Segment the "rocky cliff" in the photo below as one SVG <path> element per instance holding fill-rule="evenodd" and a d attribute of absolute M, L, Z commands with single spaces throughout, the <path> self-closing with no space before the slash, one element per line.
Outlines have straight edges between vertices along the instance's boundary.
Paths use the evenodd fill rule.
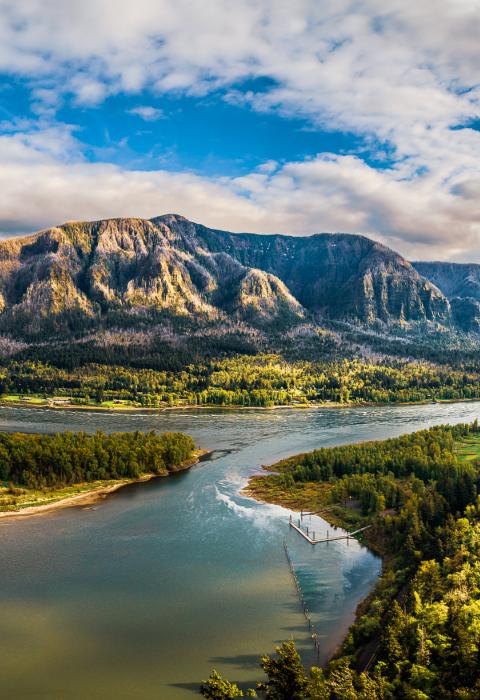
<path fill-rule="evenodd" d="M 133 326 L 168 317 L 190 322 L 198 328 L 232 319 L 265 329 L 287 326 L 309 319 L 321 323 L 324 319 L 347 320 L 367 325 L 430 322 L 448 325 L 452 318 L 448 295 L 430 274 L 434 284 L 421 271 L 392 250 L 363 236 L 342 234 L 320 234 L 307 237 L 276 235 L 236 234 L 210 229 L 177 215 L 165 215 L 150 220 L 134 219 L 114 219 L 92 222 L 72 222 L 23 238 L 0 242 L 0 330 L 29 337 L 61 332 L 82 332 L 100 325 Z"/>

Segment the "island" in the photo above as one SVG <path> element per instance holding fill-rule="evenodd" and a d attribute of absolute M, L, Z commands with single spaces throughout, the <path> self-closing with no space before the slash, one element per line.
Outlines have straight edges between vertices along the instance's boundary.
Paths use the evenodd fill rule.
<path fill-rule="evenodd" d="M 93 436 L 82 432 L 67 432 L 54 434 L 0 433 L 0 518 L 32 515 L 63 507 L 90 503 L 129 483 L 165 476 L 191 467 L 205 454 L 204 450 L 197 449 L 191 437 L 179 432 L 166 432 L 160 435 L 153 432 L 126 432 L 106 434 L 98 430 Z"/>

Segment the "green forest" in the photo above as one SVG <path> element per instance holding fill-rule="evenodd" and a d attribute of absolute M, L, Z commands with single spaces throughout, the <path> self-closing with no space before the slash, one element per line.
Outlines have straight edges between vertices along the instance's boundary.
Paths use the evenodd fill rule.
<path fill-rule="evenodd" d="M 12 360 L 0 368 L 0 396 L 5 400 L 23 400 L 46 401 L 52 397 L 73 403 L 109 407 L 128 405 L 156 408 L 181 405 L 262 407 L 326 403 L 340 404 L 410 402 L 473 399 L 480 399 L 480 374 L 477 370 L 454 369 L 425 362 L 396 360 L 370 362 L 354 359 L 319 361 L 294 360 L 288 361 L 278 354 L 242 355 L 190 364 L 177 371 L 89 364 L 73 368 L 62 368 L 35 360 Z"/>
<path fill-rule="evenodd" d="M 231 698 L 257 695 L 268 700 L 475 700 L 480 698 L 480 478 L 480 430 L 476 421 L 473 425 L 441 426 L 392 439 L 318 450 L 286 460 L 271 468 L 277 473 L 254 479 L 249 491 L 264 499 L 289 504 L 297 502 L 314 510 L 325 508 L 325 517 L 339 525 L 372 524 L 368 532 L 368 544 L 384 557 L 384 569 L 376 589 L 361 607 L 357 619 L 337 656 L 323 669 L 304 670 L 292 640 L 278 647 L 275 653 L 259 660 L 267 679 L 256 688 L 244 692 L 214 672 L 202 685 L 201 693 L 208 698 Z"/>
<path fill-rule="evenodd" d="M 15 493 L 16 486 L 30 489 L 54 489 L 86 482 L 120 479 L 134 479 L 146 473 L 165 475 L 178 469 L 193 457 L 195 445 L 192 438 L 182 433 L 127 432 L 107 434 L 99 431 L 93 434 L 67 432 L 51 435 L 16 433 L 0 433 L 0 484 L 11 484 L 11 490 Z"/>

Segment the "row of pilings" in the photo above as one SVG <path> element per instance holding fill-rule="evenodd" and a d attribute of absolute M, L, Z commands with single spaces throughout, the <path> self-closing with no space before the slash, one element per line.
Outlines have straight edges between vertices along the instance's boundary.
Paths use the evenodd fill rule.
<path fill-rule="evenodd" d="M 318 661 L 320 658 L 320 644 L 318 635 L 314 624 L 311 618 L 300 583 L 295 570 L 288 548 L 286 540 L 284 539 L 283 544 L 284 550 L 295 585 L 297 593 L 309 630 L 310 634 L 315 650 Z"/>

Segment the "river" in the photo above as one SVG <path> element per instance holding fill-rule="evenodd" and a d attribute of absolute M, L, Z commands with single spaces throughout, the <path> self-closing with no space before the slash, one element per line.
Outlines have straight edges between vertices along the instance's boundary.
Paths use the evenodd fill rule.
<path fill-rule="evenodd" d="M 172 477 L 126 487 L 92 508 L 78 507 L 32 518 L 0 522 L 0 697 L 15 700 L 187 700 L 194 697 L 199 683 L 213 667 L 241 684 L 259 680 L 258 656 L 293 635 L 307 664 L 314 662 L 313 650 L 282 546 L 285 537 L 322 643 L 321 662 L 335 650 L 353 620 L 356 607 L 372 588 L 381 570 L 381 560 L 355 541 L 338 541 L 313 547 L 288 527 L 289 511 L 277 506 L 260 504 L 238 493 L 251 474 L 281 458 L 318 447 L 398 435 L 435 424 L 472 421 L 480 412 L 479 403 L 416 406 L 289 410 L 181 410 L 159 413 L 113 413 L 0 407 L 0 430 L 39 432 L 71 431 L 176 430 L 190 433 L 201 447 L 214 451 L 209 460 Z"/>

